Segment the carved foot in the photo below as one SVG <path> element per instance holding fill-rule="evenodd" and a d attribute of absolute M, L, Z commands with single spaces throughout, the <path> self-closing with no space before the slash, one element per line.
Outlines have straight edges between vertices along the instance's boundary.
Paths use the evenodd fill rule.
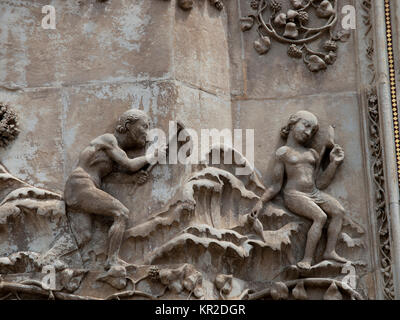
<path fill-rule="evenodd" d="M 135 267 L 136 269 L 136 265 L 132 264 L 129 263 L 119 258 L 115 258 L 117 259 L 113 259 L 109 261 L 108 261 L 105 267 L 106 270 L 113 269 L 111 268 L 118 267 L 116 268 L 121 267 L 125 269 L 126 268 Z"/>
<path fill-rule="evenodd" d="M 340 256 L 334 251 L 330 252 L 323 255 L 323 259 L 327 260 L 331 260 L 336 261 L 342 263 L 347 263 L 348 261 L 348 260 Z"/>
<path fill-rule="evenodd" d="M 107 283 L 113 287 L 119 290 L 125 288 L 127 284 L 126 279 L 126 271 L 125 267 L 121 266 L 117 266 L 113 265 L 115 266 L 110 267 L 108 271 L 97 278 L 98 281 L 101 281 Z"/>
<path fill-rule="evenodd" d="M 303 260 L 299 262 L 298 261 L 297 265 L 300 269 L 304 269 L 308 270 L 311 269 L 311 261 L 307 260 Z"/>

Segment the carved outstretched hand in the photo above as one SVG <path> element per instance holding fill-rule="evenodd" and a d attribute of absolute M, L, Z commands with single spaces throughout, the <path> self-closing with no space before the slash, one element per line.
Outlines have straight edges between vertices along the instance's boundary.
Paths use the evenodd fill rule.
<path fill-rule="evenodd" d="M 260 199 L 253 208 L 250 214 L 250 217 L 254 219 L 257 218 L 257 217 L 261 211 L 263 206 L 263 203 Z"/>
<path fill-rule="evenodd" d="M 343 148 L 336 144 L 335 143 L 334 147 L 330 153 L 330 161 L 338 165 L 342 163 L 344 159 L 344 153 Z"/>
<path fill-rule="evenodd" d="M 154 151 L 154 156 L 153 154 L 154 159 L 165 159 L 168 147 L 165 144 L 160 146 Z"/>
<path fill-rule="evenodd" d="M 145 171 L 139 171 L 133 175 L 133 181 L 139 185 L 145 184 L 143 183 L 147 182 L 149 174 Z"/>

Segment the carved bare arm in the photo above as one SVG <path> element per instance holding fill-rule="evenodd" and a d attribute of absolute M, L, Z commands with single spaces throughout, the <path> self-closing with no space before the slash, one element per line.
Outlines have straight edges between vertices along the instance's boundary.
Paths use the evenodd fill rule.
<path fill-rule="evenodd" d="M 262 208 L 264 203 L 269 201 L 275 197 L 280 191 L 282 187 L 284 175 L 284 164 L 281 160 L 277 159 L 277 161 L 274 167 L 271 185 L 267 188 L 252 210 L 251 214 L 253 217 L 257 217 L 260 212 Z"/>
<path fill-rule="evenodd" d="M 335 144 L 333 149 L 331 150 L 330 155 L 330 162 L 328 166 L 325 170 L 320 172 L 318 176 L 317 175 L 316 184 L 317 188 L 322 190 L 328 187 L 329 185 L 332 181 L 336 173 L 337 168 L 338 168 L 343 161 L 344 159 L 344 151 L 339 145 Z"/>
<path fill-rule="evenodd" d="M 137 157 L 133 159 L 129 158 L 124 150 L 121 149 L 118 145 L 116 138 L 112 135 L 102 135 L 101 139 L 102 141 L 97 142 L 103 146 L 104 150 L 108 155 L 109 157 L 123 168 L 132 172 L 135 172 L 139 170 L 149 163 L 150 163 L 151 157 L 155 159 L 157 155 L 156 152 L 150 157 L 144 156 Z"/>

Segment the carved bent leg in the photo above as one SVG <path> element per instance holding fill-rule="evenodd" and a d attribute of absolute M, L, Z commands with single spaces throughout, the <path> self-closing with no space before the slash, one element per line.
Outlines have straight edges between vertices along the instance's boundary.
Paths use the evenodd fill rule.
<path fill-rule="evenodd" d="M 108 254 L 106 266 L 107 269 L 114 265 L 125 266 L 129 264 L 118 258 L 120 248 L 123 238 L 125 230 L 127 217 L 129 210 L 119 201 L 107 193 L 95 187 L 93 183 L 89 183 L 86 178 L 83 184 L 78 185 L 78 189 L 74 193 L 74 209 L 93 214 L 113 217 L 114 221 L 109 231 L 109 241 Z"/>
<path fill-rule="evenodd" d="M 327 236 L 327 243 L 325 251 L 323 258 L 327 260 L 332 260 L 344 263 L 348 262 L 345 258 L 341 257 L 337 254 L 335 249 L 340 232 L 342 228 L 344 213 L 345 215 L 345 210 L 337 200 L 331 196 L 327 194 L 321 192 L 321 196 L 325 202 L 319 206 L 327 213 L 327 214 L 331 219 L 328 229 Z"/>
<path fill-rule="evenodd" d="M 297 264 L 300 268 L 307 269 L 311 267 L 312 262 L 317 245 L 320 240 L 322 233 L 323 228 L 327 219 L 327 216 L 320 207 L 309 198 L 305 196 L 299 195 L 285 195 L 285 204 L 289 210 L 296 214 L 306 218 L 312 221 L 312 225 L 308 232 L 307 237 L 305 252 L 304 258 Z"/>

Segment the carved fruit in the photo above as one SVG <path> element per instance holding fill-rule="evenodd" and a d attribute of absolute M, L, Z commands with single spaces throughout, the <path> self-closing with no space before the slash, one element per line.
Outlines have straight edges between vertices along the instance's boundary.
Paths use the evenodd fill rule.
<path fill-rule="evenodd" d="M 288 22 L 285 28 L 284 37 L 285 37 L 289 38 L 294 39 L 298 37 L 298 31 L 295 23 L 291 22 Z"/>
<path fill-rule="evenodd" d="M 309 20 L 309 16 L 307 12 L 303 11 L 300 11 L 298 14 L 298 18 L 301 23 L 303 24 L 307 24 Z"/>
<path fill-rule="evenodd" d="M 272 285 L 270 293 L 273 300 L 283 300 L 288 299 L 289 295 L 289 291 L 286 285 L 282 282 L 277 282 Z"/>
<path fill-rule="evenodd" d="M 298 59 L 302 57 L 302 50 L 294 44 L 293 44 L 289 46 L 288 50 L 288 54 L 290 57 Z"/>
<path fill-rule="evenodd" d="M 251 8 L 255 10 L 259 9 L 258 8 L 259 2 L 259 0 L 252 0 L 250 3 Z"/>
<path fill-rule="evenodd" d="M 221 0 L 210 0 L 210 3 L 216 7 L 217 9 L 221 11 L 222 9 L 223 11 L 224 6 Z"/>
<path fill-rule="evenodd" d="M 336 13 L 335 12 L 332 5 L 329 0 L 323 0 L 320 5 L 317 9 L 317 16 L 323 18 L 329 18 L 332 14 Z"/>
<path fill-rule="evenodd" d="M 293 7 L 294 8 L 296 9 L 300 9 L 302 6 L 302 0 L 291 0 L 290 2 Z"/>
<path fill-rule="evenodd" d="M 185 10 L 189 10 L 193 8 L 194 2 L 193 0 L 178 0 L 178 5 L 179 5 L 181 9 Z"/>
<path fill-rule="evenodd" d="M 300 14 L 297 11 L 289 9 L 287 13 L 287 19 L 292 20 L 290 19 L 294 19 Z"/>
<path fill-rule="evenodd" d="M 262 55 L 267 53 L 270 49 L 271 45 L 271 41 L 269 37 L 267 36 L 262 36 L 261 38 L 256 40 L 254 43 L 254 47 L 258 54 Z"/>
<path fill-rule="evenodd" d="M 332 64 L 336 61 L 337 56 L 336 53 L 335 53 L 331 51 L 332 52 L 329 52 L 326 56 L 325 54 L 324 60 L 326 63 L 331 65 Z"/>
<path fill-rule="evenodd" d="M 270 8 L 273 12 L 277 13 L 278 12 L 282 9 L 282 7 L 280 3 L 274 0 L 272 0 L 270 4 Z"/>
<path fill-rule="evenodd" d="M 240 19 L 241 25 L 241 29 L 243 32 L 249 30 L 253 27 L 254 23 L 254 19 L 251 17 L 244 17 Z"/>
<path fill-rule="evenodd" d="M 217 289 L 221 291 L 224 295 L 228 295 L 231 292 L 232 288 L 232 281 L 233 277 L 232 275 L 218 274 L 215 280 L 215 285 Z"/>
<path fill-rule="evenodd" d="M 327 66 L 323 59 L 322 59 L 316 55 L 311 55 L 306 63 L 307 63 L 307 66 L 311 72 L 317 72 L 323 70 L 327 68 Z"/>
<path fill-rule="evenodd" d="M 274 20 L 274 23 L 279 26 L 284 26 L 286 25 L 286 21 L 287 17 L 285 13 L 281 13 L 277 15 Z"/>
<path fill-rule="evenodd" d="M 323 46 L 324 50 L 329 51 L 327 52 L 333 51 L 337 51 L 337 46 L 336 42 L 331 40 L 327 40 L 324 44 Z"/>

